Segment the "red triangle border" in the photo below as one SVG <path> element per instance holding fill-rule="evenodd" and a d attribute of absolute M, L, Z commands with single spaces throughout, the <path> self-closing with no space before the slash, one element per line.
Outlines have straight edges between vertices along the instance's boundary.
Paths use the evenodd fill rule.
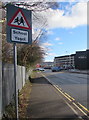
<path fill-rule="evenodd" d="M 8 23 L 8 26 L 11 26 L 20 28 L 27 29 L 31 29 L 31 28 L 28 22 L 21 9 L 19 8 L 12 18 Z M 12 22 L 19 12 L 21 12 L 21 13 L 25 20 L 28 26 L 28 27 L 19 26 L 17 25 L 13 25 L 11 24 Z"/>

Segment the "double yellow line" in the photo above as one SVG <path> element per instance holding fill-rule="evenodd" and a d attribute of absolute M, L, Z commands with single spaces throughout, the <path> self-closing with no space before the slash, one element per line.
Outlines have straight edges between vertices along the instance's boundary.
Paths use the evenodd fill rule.
<path fill-rule="evenodd" d="M 53 85 L 66 98 L 71 102 L 73 101 L 73 105 L 75 105 L 75 107 L 77 107 L 83 114 L 89 118 L 87 115 L 87 113 L 89 113 L 89 110 L 78 102 L 77 104 L 75 103 L 75 99 L 65 92 L 62 91 L 62 89 L 57 87 L 56 85 Z M 83 112 L 86 111 L 87 113 Z M 82 107 L 80 108 L 80 107 Z M 82 110 L 82 109 L 84 109 Z M 83 110 L 85 110 L 83 111 Z M 82 108 L 82 109 L 81 108 Z"/>
<path fill-rule="evenodd" d="M 53 85 L 59 92 L 71 102 L 71 101 L 75 100 L 75 99 L 71 97 L 71 96 L 64 92 L 63 92 L 61 88 L 59 88 L 55 85 Z"/>
<path fill-rule="evenodd" d="M 67 98 L 70 102 L 72 102 L 74 106 L 78 108 L 83 114 L 89 118 L 89 116 L 86 114 L 89 113 L 89 110 L 87 108 L 82 105 L 78 101 L 77 104 L 75 103 L 75 99 L 65 92 L 59 87 L 60 86 L 54 85 L 50 81 L 46 76 L 42 74 L 52 84 L 56 90 L 58 90 L 64 97 Z M 86 112 L 83 111 L 86 111 Z M 82 107 L 80 108 L 80 107 Z M 88 112 L 86 113 L 86 112 Z"/>

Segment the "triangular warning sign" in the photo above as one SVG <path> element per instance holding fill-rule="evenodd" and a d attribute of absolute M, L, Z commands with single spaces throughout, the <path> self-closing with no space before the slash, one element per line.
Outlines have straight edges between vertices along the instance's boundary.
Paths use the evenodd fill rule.
<path fill-rule="evenodd" d="M 14 16 L 12 18 L 9 22 L 8 25 L 11 26 L 25 29 L 31 29 L 31 28 L 27 20 L 26 19 L 26 18 L 23 13 L 21 9 L 18 9 Z"/>

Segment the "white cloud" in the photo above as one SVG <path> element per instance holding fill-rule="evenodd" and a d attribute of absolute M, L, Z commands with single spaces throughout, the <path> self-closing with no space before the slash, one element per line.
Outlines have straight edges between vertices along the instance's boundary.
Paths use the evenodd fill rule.
<path fill-rule="evenodd" d="M 58 44 L 62 45 L 64 43 L 60 42 Z"/>
<path fill-rule="evenodd" d="M 60 56 L 59 55 L 53 52 L 48 53 L 45 57 L 45 61 L 52 61 L 53 63 L 54 60 L 55 55 L 56 56 Z"/>
<path fill-rule="evenodd" d="M 47 55 L 48 53 L 48 52 L 52 51 L 52 49 L 48 47 L 52 46 L 52 44 L 47 42 L 46 42 L 44 43 L 43 43 L 40 45 L 41 49 L 45 51 L 46 53 Z"/>
<path fill-rule="evenodd" d="M 86 51 L 87 47 L 84 49 L 78 50 L 81 51 Z"/>
<path fill-rule="evenodd" d="M 53 35 L 54 34 L 53 31 L 49 30 L 47 32 L 48 35 Z"/>
<path fill-rule="evenodd" d="M 64 16 L 64 11 L 62 10 L 58 10 L 60 9 L 55 10 L 51 9 L 51 8 L 47 10 L 42 12 L 41 15 L 42 13 L 44 17 L 47 18 L 48 24 L 48 29 L 57 28 L 61 28 L 59 27 L 64 28 L 72 28 L 83 25 L 87 24 L 87 3 L 78 3 L 73 6 L 72 7 L 70 12 L 65 15 Z"/>
<path fill-rule="evenodd" d="M 56 41 L 60 41 L 60 37 L 56 37 L 55 39 Z"/>
<path fill-rule="evenodd" d="M 42 46 L 47 46 L 45 47 L 49 46 L 52 46 L 52 44 L 47 42 L 43 43 L 42 42 Z"/>
<path fill-rule="evenodd" d="M 57 54 L 53 52 L 50 52 L 46 54 L 45 57 L 53 57 L 57 56 Z"/>
<path fill-rule="evenodd" d="M 80 2 L 82 3 L 78 3 L 73 6 L 71 6 L 73 7 L 68 10 L 70 10 L 70 14 L 66 13 L 66 15 L 62 15 L 64 14 L 64 11 L 63 10 L 55 9 L 51 9 L 51 8 L 41 12 L 38 11 L 34 13 L 38 14 L 38 18 L 42 19 L 41 20 L 41 21 L 38 25 L 38 23 L 35 22 L 37 21 L 33 21 L 33 27 L 35 28 L 39 27 L 37 28 L 45 28 L 44 20 L 45 22 L 47 18 L 48 25 L 47 26 L 48 29 L 55 28 L 61 28 L 59 27 L 64 28 L 72 28 L 83 25 L 87 24 L 87 3 L 84 3 L 87 1 L 85 0 L 68 0 L 69 2 L 73 2 L 78 1 L 76 2 Z M 60 0 L 65 3 L 66 2 L 68 1 L 65 0 Z M 52 34 L 52 31 L 48 32 L 51 34 Z M 85 2 L 81 2 L 81 1 L 85 1 Z M 27 0 L 25 0 L 26 3 Z M 39 0 L 34 0 L 37 1 Z"/>
<path fill-rule="evenodd" d="M 56 53 L 48 53 L 49 56 L 56 56 Z"/>
<path fill-rule="evenodd" d="M 35 30 L 33 26 L 32 33 L 32 38 L 33 42 L 36 38 L 39 38 L 41 34 L 41 30 L 39 29 Z"/>

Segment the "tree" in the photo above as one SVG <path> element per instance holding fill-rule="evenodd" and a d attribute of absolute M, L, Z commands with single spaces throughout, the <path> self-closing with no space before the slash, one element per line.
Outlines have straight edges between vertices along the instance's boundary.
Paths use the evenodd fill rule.
<path fill-rule="evenodd" d="M 14 5 L 25 8 L 29 10 L 32 10 L 33 17 L 32 18 L 33 28 L 34 34 L 32 36 L 32 41 L 33 39 L 32 45 L 17 45 L 18 49 L 18 64 L 22 65 L 26 65 L 24 66 L 28 67 L 37 63 L 38 62 L 43 60 L 43 55 L 44 57 L 45 52 L 39 45 L 40 41 L 43 42 L 40 40 L 44 35 L 45 28 L 47 25 L 47 20 L 41 12 L 44 11 L 45 11 L 52 7 L 53 8 L 58 7 L 57 3 L 55 2 L 47 2 L 44 1 L 40 2 L 31 2 L 25 3 L 27 2 L 21 2 L 19 3 L 15 2 L 3 4 L 2 8 L 5 10 L 6 4 L 14 4 Z M 8 43 L 4 41 L 4 38 L 3 40 L 3 61 L 8 62 L 12 62 L 13 54 L 12 49 L 13 49 L 11 44 L 8 44 Z M 12 57 L 8 58 L 8 56 L 9 55 Z M 5 34 L 5 30 L 4 28 L 4 32 Z"/>
<path fill-rule="evenodd" d="M 22 45 L 22 48 L 21 46 L 19 47 L 18 48 L 18 63 L 19 65 L 23 65 L 27 67 L 25 68 L 30 68 L 28 67 L 33 66 L 39 62 L 43 59 L 43 55 L 46 54 L 44 52 L 38 44 L 39 43 L 33 42 L 33 44 L 31 45 Z"/>
<path fill-rule="evenodd" d="M 2 9 L 2 34 L 1 32 L 2 36 L 2 62 L 5 63 L 13 63 L 13 45 L 9 43 L 7 43 L 6 38 L 6 16 L 5 11 L 6 10 Z"/>

